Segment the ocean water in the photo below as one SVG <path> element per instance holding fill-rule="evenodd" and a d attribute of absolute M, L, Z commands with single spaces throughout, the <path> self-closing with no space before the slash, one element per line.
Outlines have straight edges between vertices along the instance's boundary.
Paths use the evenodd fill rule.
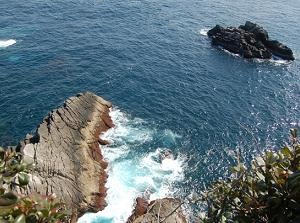
<path fill-rule="evenodd" d="M 49 111 L 62 103 L 64 99 L 79 92 L 90 91 L 102 96 L 114 104 L 111 114 L 117 126 L 101 136 L 113 142 L 109 146 L 103 147 L 103 154 L 109 162 L 108 207 L 103 213 L 85 215 L 80 222 L 124 222 L 130 213 L 136 196 L 142 195 L 152 198 L 167 196 L 185 196 L 193 191 L 198 192 L 213 180 L 228 175 L 228 164 L 232 163 L 234 151 L 239 151 L 247 162 L 265 149 L 276 148 L 288 141 L 289 129 L 300 125 L 299 99 L 300 93 L 300 4 L 298 0 L 285 1 L 273 0 L 236 1 L 212 0 L 168 0 L 164 1 L 150 0 L 29 0 L 25 2 L 14 0 L 0 0 L 0 144 L 7 145 L 15 144 L 29 132 L 34 131 L 37 125 Z M 261 61 L 257 60 L 246 60 L 212 46 L 205 32 L 216 24 L 236 26 L 242 24 L 247 20 L 257 22 L 269 31 L 269 37 L 283 42 L 293 49 L 296 60 L 290 63 L 280 60 Z M 158 156 L 164 149 L 170 149 L 175 156 L 175 160 L 161 163 Z"/>

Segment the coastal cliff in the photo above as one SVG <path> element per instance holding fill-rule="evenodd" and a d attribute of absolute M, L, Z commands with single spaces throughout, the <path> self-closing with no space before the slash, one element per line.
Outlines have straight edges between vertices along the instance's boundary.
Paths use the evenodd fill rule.
<path fill-rule="evenodd" d="M 103 159 L 99 145 L 106 142 L 99 139 L 99 134 L 114 126 L 110 117 L 109 110 L 111 103 L 92 93 L 88 93 L 79 94 L 66 100 L 60 108 L 51 111 L 37 128 L 36 132 L 33 136 L 29 135 L 23 140 L 16 149 L 24 154 L 24 159 L 33 162 L 35 166 L 34 171 L 31 176 L 31 182 L 22 193 L 29 194 L 35 192 L 45 195 L 54 194 L 66 204 L 73 214 L 72 219 L 75 220 L 85 212 L 96 212 L 104 209 L 106 205 L 105 199 L 106 193 L 105 183 L 108 176 L 105 171 L 107 164 Z"/>
<path fill-rule="evenodd" d="M 86 212 L 97 212 L 103 210 L 106 206 L 105 198 L 107 189 L 105 186 L 108 176 L 105 170 L 109 164 L 103 158 L 99 145 L 107 144 L 108 142 L 99 138 L 100 134 L 106 131 L 114 125 L 109 115 L 109 108 L 111 108 L 111 103 L 92 93 L 86 92 L 67 99 L 62 106 L 52 111 L 46 116 L 38 127 L 34 135 L 27 135 L 25 139 L 17 146 L 16 150 L 22 153 L 25 161 L 33 163 L 34 167 L 29 184 L 25 188 L 20 189 L 19 193 L 26 194 L 38 193 L 42 195 L 47 195 L 55 194 L 58 199 L 65 204 L 72 214 L 70 221 L 73 223 Z M 167 198 L 160 199 L 149 202 L 141 198 L 137 198 L 136 206 L 128 220 L 127 223 L 152 222 L 157 222 L 157 217 L 167 223 L 178 222 L 185 223 L 186 221 L 181 209 L 181 202 L 179 199 Z"/>

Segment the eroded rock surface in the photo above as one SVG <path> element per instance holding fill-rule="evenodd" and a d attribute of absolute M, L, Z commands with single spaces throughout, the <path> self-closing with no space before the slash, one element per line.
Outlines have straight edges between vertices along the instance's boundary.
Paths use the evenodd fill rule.
<path fill-rule="evenodd" d="M 233 27 L 229 27 L 225 28 L 219 25 L 217 25 L 212 29 L 208 31 L 208 35 L 212 40 L 212 44 L 220 46 L 229 51 L 235 54 L 238 54 L 243 57 L 248 58 L 270 59 L 273 55 L 281 58 L 285 60 L 294 60 L 293 52 L 290 48 L 275 40 L 270 40 L 269 37 L 268 32 L 260 26 L 254 23 L 248 21 L 243 25 L 238 28 Z"/>
<path fill-rule="evenodd" d="M 144 222 L 151 223 L 163 222 L 166 223 L 186 223 L 186 220 L 182 212 L 181 206 L 181 202 L 179 199 L 171 198 L 165 198 L 152 201 L 149 204 L 145 199 L 141 198 L 137 198 L 136 202 L 136 206 L 132 214 L 129 218 L 127 222 L 128 223 L 146 223 Z"/>
<path fill-rule="evenodd" d="M 111 103 L 91 93 L 88 92 L 83 94 L 79 94 L 66 100 L 61 107 L 50 112 L 38 127 L 34 136 L 27 136 L 23 143 L 21 143 L 17 149 L 24 153 L 24 159 L 33 161 L 35 165 L 35 169 L 33 173 L 31 182 L 25 193 L 37 192 L 46 195 L 54 193 L 60 198 L 62 202 L 65 202 L 72 211 L 79 216 L 88 211 L 95 212 L 103 209 L 106 205 L 105 201 L 106 191 L 105 184 L 107 177 L 105 170 L 107 164 L 103 159 L 99 146 L 99 137 L 100 133 L 110 128 L 113 124 L 109 116 L 109 110 Z"/>

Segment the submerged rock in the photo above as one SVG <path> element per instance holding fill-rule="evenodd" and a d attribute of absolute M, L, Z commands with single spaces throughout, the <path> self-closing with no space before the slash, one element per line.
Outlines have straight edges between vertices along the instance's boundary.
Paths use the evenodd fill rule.
<path fill-rule="evenodd" d="M 169 159 L 174 160 L 174 155 L 171 150 L 167 149 L 165 150 L 163 150 L 160 154 L 160 160 L 161 162 L 166 159 Z"/>
<path fill-rule="evenodd" d="M 132 215 L 128 219 L 127 223 L 145 223 L 143 222 L 152 223 L 162 222 L 167 223 L 186 223 L 186 220 L 182 212 L 181 206 L 182 202 L 178 199 L 172 198 L 165 198 L 152 201 L 149 204 L 145 199 L 141 198 L 137 198 L 136 206 L 134 210 Z"/>
<path fill-rule="evenodd" d="M 25 194 L 29 194 L 33 192 L 37 192 L 43 195 L 48 195 L 53 193 L 72 210 L 73 216 L 75 220 L 85 212 L 96 212 L 104 209 L 106 205 L 105 201 L 106 191 L 105 184 L 107 177 L 105 170 L 108 165 L 103 159 L 99 146 L 99 134 L 114 126 L 109 116 L 109 110 L 111 103 L 106 101 L 100 97 L 88 92 L 89 93 L 79 94 L 66 100 L 62 106 L 50 112 L 38 127 L 34 136 L 28 135 L 24 141 L 18 146 L 17 150 L 21 151 L 24 155 L 24 159 L 32 161 L 35 165 L 35 167 L 30 185 L 26 189 Z"/>
<path fill-rule="evenodd" d="M 217 25 L 212 29 L 208 31 L 208 35 L 212 40 L 212 44 L 220 46 L 229 51 L 235 54 L 238 54 L 243 57 L 248 58 L 271 59 L 272 55 L 280 57 L 286 60 L 295 60 L 293 53 L 291 49 L 279 42 L 274 40 L 269 40 L 269 36 L 267 31 L 260 26 L 254 23 L 248 21 L 243 25 L 238 28 L 233 27 L 229 27 L 225 28 L 219 25 Z"/>

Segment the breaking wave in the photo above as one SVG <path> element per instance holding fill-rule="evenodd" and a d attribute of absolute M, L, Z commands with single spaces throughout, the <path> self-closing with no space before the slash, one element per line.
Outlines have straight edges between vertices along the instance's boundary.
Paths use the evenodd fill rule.
<path fill-rule="evenodd" d="M 0 48 L 5 48 L 15 44 L 16 42 L 16 40 L 12 39 L 8 39 L 10 40 L 0 40 Z"/>
<path fill-rule="evenodd" d="M 171 151 L 175 148 L 154 147 L 153 142 L 158 138 L 173 142 L 180 137 L 170 130 L 159 131 L 154 128 L 149 127 L 144 120 L 137 118 L 133 118 L 117 109 L 112 109 L 110 115 L 116 127 L 109 130 L 101 136 L 101 138 L 110 141 L 110 145 L 102 146 L 102 154 L 109 163 L 108 171 L 109 177 L 106 186 L 108 189 L 106 200 L 108 204 L 104 211 L 99 212 L 95 214 L 89 213 L 80 218 L 78 222 L 83 223 L 120 223 L 126 222 L 133 209 L 135 198 L 141 196 L 151 200 L 165 197 L 173 194 L 178 191 L 174 185 L 176 182 L 184 180 L 184 170 L 186 157 L 181 154 L 174 154 L 174 159 L 161 159 L 161 153 L 167 149 Z"/>
<path fill-rule="evenodd" d="M 210 29 L 211 28 L 204 28 L 200 30 L 199 33 L 204 36 L 207 36 L 207 34 Z"/>

